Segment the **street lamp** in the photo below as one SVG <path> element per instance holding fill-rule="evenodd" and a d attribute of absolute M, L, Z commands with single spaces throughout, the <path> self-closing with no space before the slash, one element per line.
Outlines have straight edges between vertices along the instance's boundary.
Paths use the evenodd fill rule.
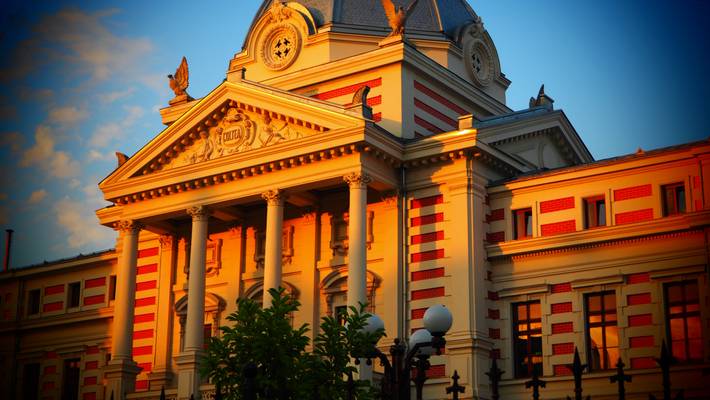
<path fill-rule="evenodd" d="M 436 305 L 428 308 L 423 317 L 424 329 L 417 330 L 410 337 L 408 346 L 398 338 L 394 340 L 394 344 L 390 348 L 391 360 L 377 348 L 375 343 L 362 354 L 352 354 L 356 358 L 366 358 L 369 365 L 372 358 L 378 358 L 384 369 L 384 376 L 381 389 L 383 397 L 396 400 L 410 400 L 410 378 L 416 384 L 417 400 L 421 400 L 424 382 L 426 381 L 426 372 L 430 366 L 428 359 L 433 354 L 440 355 L 446 343 L 444 336 L 451 326 L 453 321 L 452 315 L 444 305 Z M 365 332 L 375 332 L 379 329 L 383 329 L 384 325 L 381 319 L 373 314 L 368 320 L 364 328 Z M 416 371 L 413 380 L 411 376 L 412 370 Z"/>

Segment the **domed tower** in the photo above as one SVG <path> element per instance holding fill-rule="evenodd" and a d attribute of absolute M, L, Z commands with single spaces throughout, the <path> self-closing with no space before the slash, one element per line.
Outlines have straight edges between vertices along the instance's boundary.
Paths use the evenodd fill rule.
<path fill-rule="evenodd" d="M 510 82 L 502 73 L 496 48 L 479 17 L 464 0 L 421 0 L 412 5 L 399 1 L 394 2 L 406 17 L 403 34 L 394 34 L 391 18 L 380 0 L 306 0 L 286 2 L 275 0 L 265 0 L 258 10 L 240 52 L 230 61 L 227 75 L 228 81 L 237 81 L 243 78 L 315 98 L 342 104 L 353 103 L 352 95 L 364 85 L 371 88 L 368 104 L 373 108 L 373 119 L 393 134 L 406 138 L 425 136 L 456 129 L 458 116 L 472 114 L 478 119 L 510 112 L 505 105 L 505 92 Z"/>

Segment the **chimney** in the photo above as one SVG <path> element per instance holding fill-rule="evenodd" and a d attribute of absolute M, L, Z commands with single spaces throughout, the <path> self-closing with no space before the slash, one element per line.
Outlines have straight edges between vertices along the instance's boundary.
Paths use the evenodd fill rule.
<path fill-rule="evenodd" d="M 3 272 L 5 272 L 9 271 L 10 263 L 11 248 L 12 240 L 12 235 L 14 231 L 11 229 L 6 229 L 6 243 L 5 252 L 4 263 Z"/>

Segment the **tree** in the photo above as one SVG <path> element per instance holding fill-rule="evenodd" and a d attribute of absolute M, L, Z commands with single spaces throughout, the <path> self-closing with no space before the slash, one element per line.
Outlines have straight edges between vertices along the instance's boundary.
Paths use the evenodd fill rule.
<path fill-rule="evenodd" d="M 312 398 L 329 399 L 346 399 L 347 387 L 346 376 L 355 372 L 350 355 L 366 346 L 372 346 L 385 332 L 366 333 L 363 329 L 370 315 L 363 312 L 363 304 L 359 310 L 351 306 L 346 318 L 346 322 L 343 326 L 333 317 L 323 317 L 319 333 L 314 341 L 312 353 L 306 351 L 310 341 L 307 335 L 309 328 L 307 324 L 297 328 L 292 327 L 290 315 L 298 310 L 300 303 L 281 289 L 269 291 L 273 298 L 271 306 L 264 309 L 252 300 L 244 299 L 237 300 L 237 310 L 226 318 L 234 324 L 221 327 L 221 338 L 211 338 L 201 371 L 223 392 L 223 398 L 237 400 L 245 399 L 245 371 L 249 368 L 255 369 L 254 387 L 257 399 L 275 399 L 284 400 Z M 356 381 L 353 389 L 356 399 L 364 400 L 373 398 L 374 390 L 367 381 Z"/>

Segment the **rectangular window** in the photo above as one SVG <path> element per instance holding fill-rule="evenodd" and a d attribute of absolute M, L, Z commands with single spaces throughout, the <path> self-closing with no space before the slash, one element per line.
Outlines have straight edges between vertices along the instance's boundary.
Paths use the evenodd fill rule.
<path fill-rule="evenodd" d="M 109 278 L 109 301 L 111 301 L 115 300 L 116 294 L 116 275 L 111 275 Z"/>
<path fill-rule="evenodd" d="M 64 364 L 62 384 L 62 391 L 61 400 L 74 400 L 79 398 L 80 359 L 76 358 L 77 359 L 68 359 L 64 360 Z"/>
<path fill-rule="evenodd" d="M 37 400 L 39 397 L 40 369 L 40 363 L 30 363 L 25 365 L 23 369 L 22 382 L 22 392 L 23 396 L 22 399 L 33 400 Z"/>
<path fill-rule="evenodd" d="M 662 186 L 663 204 L 663 208 L 664 216 L 670 216 L 685 213 L 686 209 L 685 204 L 685 188 L 684 183 L 676 183 Z"/>
<path fill-rule="evenodd" d="M 335 316 L 334 316 L 341 326 L 344 326 L 346 321 L 347 315 L 347 308 L 346 304 L 341 306 L 337 306 L 334 308 L 335 314 Z"/>
<path fill-rule="evenodd" d="M 604 196 L 596 196 L 584 199 L 585 215 L 585 229 L 606 226 L 606 208 Z"/>
<path fill-rule="evenodd" d="M 542 375 L 542 338 L 541 309 L 539 301 L 531 301 L 533 302 L 517 303 L 513 304 L 513 320 L 515 374 L 516 378 L 529 377 L 536 371 L 538 375 Z"/>
<path fill-rule="evenodd" d="M 521 239 L 531 238 L 533 236 L 532 231 L 532 208 L 525 208 L 527 209 L 513 210 L 513 221 L 514 239 L 518 240 Z"/>
<path fill-rule="evenodd" d="M 668 335 L 670 339 L 673 356 L 680 362 L 698 362 L 702 361 L 703 354 L 701 320 L 699 302 L 699 294 L 697 281 L 685 281 L 681 282 L 665 284 L 665 297 Z"/>
<path fill-rule="evenodd" d="M 28 292 L 27 309 L 27 315 L 34 315 L 39 314 L 40 310 L 40 289 L 33 289 Z"/>
<path fill-rule="evenodd" d="M 619 344 L 617 322 L 616 299 L 615 293 L 613 292 L 606 292 L 591 294 L 585 296 L 588 362 L 590 370 L 597 370 L 610 369 L 614 368 L 619 357 Z"/>
<path fill-rule="evenodd" d="M 81 282 L 73 282 L 68 285 L 67 302 L 67 308 L 75 308 L 80 306 L 81 288 Z"/>

